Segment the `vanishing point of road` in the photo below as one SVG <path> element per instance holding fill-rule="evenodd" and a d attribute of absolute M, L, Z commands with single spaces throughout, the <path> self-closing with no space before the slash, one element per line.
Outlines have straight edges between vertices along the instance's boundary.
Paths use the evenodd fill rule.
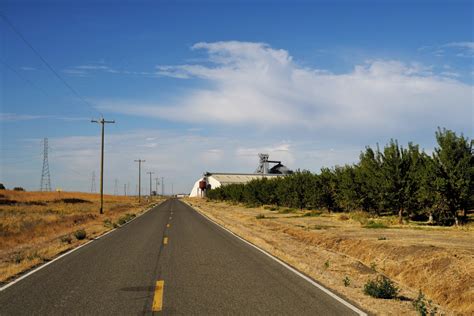
<path fill-rule="evenodd" d="M 128 224 L 61 258 L 0 292 L 0 315 L 132 315 L 160 313 L 165 314 L 224 315 L 346 315 L 356 314 L 353 310 L 266 255 L 205 218 L 189 206 L 176 199 L 169 199 Z"/>

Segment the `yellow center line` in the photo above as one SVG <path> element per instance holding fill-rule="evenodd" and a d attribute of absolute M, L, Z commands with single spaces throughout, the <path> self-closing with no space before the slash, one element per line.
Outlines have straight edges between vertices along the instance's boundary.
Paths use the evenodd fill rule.
<path fill-rule="evenodd" d="M 162 310 L 163 300 L 164 284 L 164 280 L 160 280 L 156 282 L 154 297 L 153 301 L 152 310 L 153 311 L 157 312 Z"/>
<path fill-rule="evenodd" d="M 167 245 L 168 243 L 168 237 L 164 237 L 163 242 L 164 245 Z"/>

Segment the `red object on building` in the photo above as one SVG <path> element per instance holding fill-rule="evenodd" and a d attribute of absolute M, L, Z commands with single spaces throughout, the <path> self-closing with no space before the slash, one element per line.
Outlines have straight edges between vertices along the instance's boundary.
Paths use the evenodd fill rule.
<path fill-rule="evenodd" d="M 206 181 L 203 180 L 199 182 L 199 187 L 201 190 L 205 190 L 207 188 L 207 184 Z"/>

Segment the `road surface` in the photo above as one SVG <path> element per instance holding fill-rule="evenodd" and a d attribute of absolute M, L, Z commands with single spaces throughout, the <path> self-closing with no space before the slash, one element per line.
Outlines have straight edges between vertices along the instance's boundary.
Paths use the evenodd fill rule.
<path fill-rule="evenodd" d="M 351 315 L 355 312 L 272 259 L 206 219 L 190 207 L 177 199 L 169 199 L 132 222 L 60 259 L 0 292 L 0 315 L 99 315 L 180 314 L 221 315 L 226 314 L 259 315 Z"/>

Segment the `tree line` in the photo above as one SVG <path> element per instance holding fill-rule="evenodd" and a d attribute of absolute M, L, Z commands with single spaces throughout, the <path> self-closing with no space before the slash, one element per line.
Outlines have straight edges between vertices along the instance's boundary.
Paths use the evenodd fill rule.
<path fill-rule="evenodd" d="M 330 168 L 322 168 L 318 174 L 303 170 L 284 177 L 264 178 L 243 184 L 232 184 L 209 190 L 206 195 L 211 199 L 231 201 L 257 205 L 275 205 L 303 209 L 325 209 L 331 212 L 350 211 L 364 211 L 379 215 L 398 215 L 401 224 L 406 217 L 415 220 L 425 220 L 442 225 L 452 225 L 467 220 L 467 211 L 474 207 L 474 162 L 473 141 L 450 130 L 438 128 L 436 135 L 437 146 L 431 156 L 422 150 L 417 145 L 410 143 L 405 147 L 399 145 L 397 141 L 392 139 L 383 149 L 367 147 L 361 152 L 358 163 Z"/>

